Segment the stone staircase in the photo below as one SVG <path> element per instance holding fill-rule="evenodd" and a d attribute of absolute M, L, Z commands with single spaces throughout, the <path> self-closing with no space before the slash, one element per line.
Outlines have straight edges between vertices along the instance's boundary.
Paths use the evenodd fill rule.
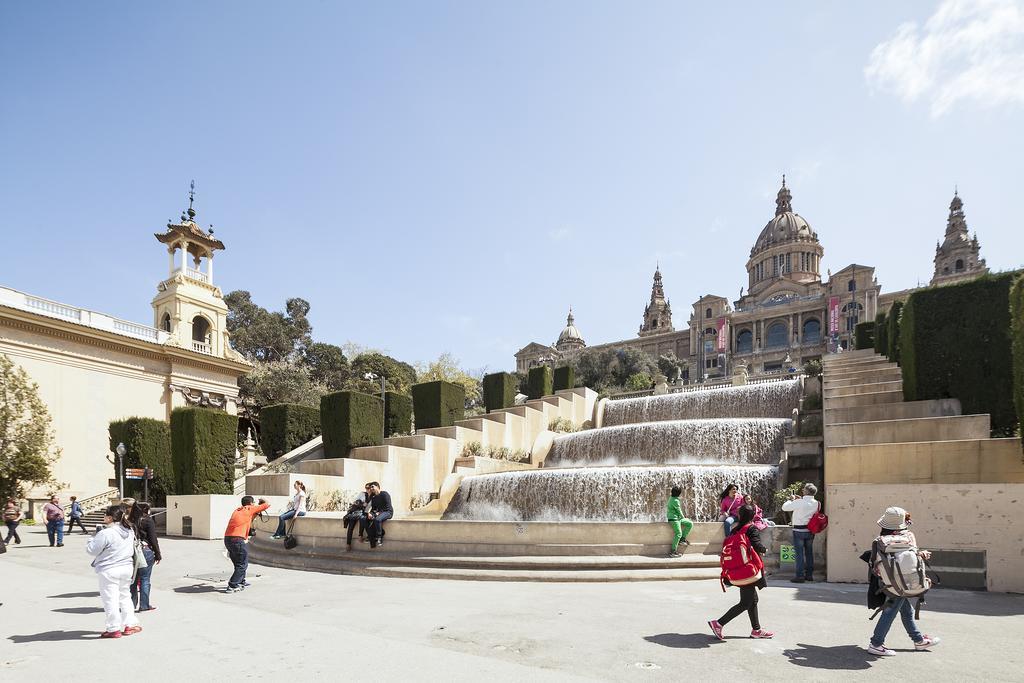
<path fill-rule="evenodd" d="M 245 493 L 252 495 L 290 495 L 294 481 L 301 480 L 311 494 L 337 491 L 346 501 L 353 499 L 368 481 L 379 481 L 391 494 L 397 518 L 411 513 L 441 515 L 462 477 L 467 475 L 538 467 L 545 457 L 553 435 L 547 429 L 552 420 L 563 418 L 580 427 L 592 421 L 598 394 L 592 390 L 578 387 L 518 405 L 459 421 L 452 426 L 417 430 L 415 435 L 386 438 L 383 445 L 354 448 L 346 458 L 325 459 L 321 437 L 316 438 L 245 477 Z M 528 461 L 520 462 L 477 456 L 463 456 L 464 446 L 477 442 L 483 450 L 501 448 L 529 453 Z M 283 462 L 285 471 L 277 471 Z"/>
<path fill-rule="evenodd" d="M 982 484 L 1016 480 L 1020 457 L 1017 439 L 990 439 L 990 415 L 962 415 L 959 399 L 903 401 L 901 368 L 870 349 L 826 356 L 823 360 L 823 409 L 826 482 L 833 525 L 847 515 L 861 519 L 878 515 L 886 505 L 900 505 L 912 511 L 921 524 L 915 531 L 922 546 L 934 550 L 933 564 L 948 588 L 985 589 L 986 576 L 985 543 L 976 532 L 973 541 L 957 541 L 938 531 L 940 524 L 952 524 L 953 514 L 943 515 L 943 500 L 953 500 L 958 493 L 944 484 Z M 863 580 L 863 562 L 851 560 L 851 545 L 860 551 L 877 527 L 861 521 L 865 528 L 844 528 L 840 538 L 834 529 L 828 555 L 829 580 Z M 960 531 L 976 522 L 963 520 L 954 525 Z"/>

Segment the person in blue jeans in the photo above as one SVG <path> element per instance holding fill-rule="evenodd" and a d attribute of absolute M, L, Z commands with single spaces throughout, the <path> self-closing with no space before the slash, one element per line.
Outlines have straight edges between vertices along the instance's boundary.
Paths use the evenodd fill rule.
<path fill-rule="evenodd" d="M 136 605 L 137 611 L 142 612 L 156 609 L 150 602 L 151 578 L 154 566 L 162 560 L 155 523 L 150 516 L 150 507 L 148 503 L 136 503 L 131 508 L 130 517 L 137 536 L 142 543 L 147 566 L 141 567 L 137 570 L 136 576 L 130 587 L 131 602 Z"/>
<path fill-rule="evenodd" d="M 391 498 L 388 492 L 382 491 L 378 482 L 371 482 L 369 486 L 370 500 L 368 506 L 369 510 L 366 515 L 368 520 L 367 528 L 371 549 L 383 544 L 383 523 L 393 517 L 393 508 Z"/>
<path fill-rule="evenodd" d="M 246 572 L 248 564 L 246 544 L 250 533 L 253 518 L 270 507 L 264 499 L 260 498 L 257 505 L 253 504 L 253 496 L 246 495 L 241 498 L 241 506 L 232 513 L 224 533 L 224 544 L 234 568 L 233 572 L 228 582 L 227 593 L 239 592 L 249 585 L 246 580 Z"/>
<path fill-rule="evenodd" d="M 59 504 L 59 500 L 57 496 L 52 496 L 49 502 L 44 506 L 42 511 L 46 522 L 46 527 L 50 546 L 63 547 L 64 523 L 64 510 Z"/>
<path fill-rule="evenodd" d="M 65 533 L 71 534 L 76 524 L 81 528 L 83 534 L 89 534 L 82 523 L 83 509 L 75 496 L 71 496 L 70 501 L 70 515 L 68 521 L 68 526 Z"/>
<path fill-rule="evenodd" d="M 294 484 L 295 494 L 289 504 L 289 509 L 279 515 L 279 523 L 276 531 L 272 538 L 279 539 L 285 537 L 286 527 L 286 522 L 297 516 L 305 516 L 307 509 L 306 499 L 307 499 L 306 489 L 303 482 L 297 480 Z"/>
<path fill-rule="evenodd" d="M 782 511 L 792 512 L 792 529 L 795 558 L 795 575 L 791 582 L 798 583 L 813 581 L 813 570 L 814 566 L 813 543 L 814 534 L 809 531 L 807 526 L 813 516 L 818 512 L 820 505 L 815 498 L 817 491 L 816 485 L 807 482 L 802 489 L 802 497 L 793 496 L 783 504 Z"/>

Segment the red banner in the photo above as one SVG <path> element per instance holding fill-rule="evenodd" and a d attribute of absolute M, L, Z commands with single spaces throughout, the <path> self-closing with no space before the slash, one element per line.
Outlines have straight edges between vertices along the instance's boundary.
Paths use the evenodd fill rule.
<path fill-rule="evenodd" d="M 719 353 L 725 352 L 727 348 L 726 327 L 726 317 L 720 317 L 717 322 L 717 349 Z"/>
<path fill-rule="evenodd" d="M 839 329 L 839 297 L 831 297 L 829 300 L 829 334 L 832 335 L 838 333 Z"/>

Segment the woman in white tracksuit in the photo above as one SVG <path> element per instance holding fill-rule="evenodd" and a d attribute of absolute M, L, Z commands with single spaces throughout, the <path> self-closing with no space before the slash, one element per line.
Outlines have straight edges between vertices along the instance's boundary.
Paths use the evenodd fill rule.
<path fill-rule="evenodd" d="M 135 533 L 122 506 L 110 506 L 106 511 L 104 520 L 107 526 L 95 534 L 88 542 L 86 548 L 87 552 L 95 558 L 92 563 L 98 576 L 100 596 L 105 611 L 106 623 L 101 638 L 118 638 L 124 635 L 131 635 L 142 630 L 135 613 L 130 594 L 130 587 L 134 574 L 134 551 Z"/>

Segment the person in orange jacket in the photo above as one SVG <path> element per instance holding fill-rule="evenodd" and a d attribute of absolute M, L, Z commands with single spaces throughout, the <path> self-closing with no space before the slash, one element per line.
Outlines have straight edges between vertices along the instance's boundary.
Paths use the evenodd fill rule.
<path fill-rule="evenodd" d="M 240 591 L 250 584 L 246 580 L 246 573 L 248 565 L 248 553 L 246 548 L 253 518 L 271 506 L 261 497 L 257 505 L 253 505 L 253 497 L 246 495 L 241 500 L 241 506 L 232 513 L 224 534 L 224 543 L 230 558 L 234 566 L 234 570 L 228 582 L 227 594 Z"/>

